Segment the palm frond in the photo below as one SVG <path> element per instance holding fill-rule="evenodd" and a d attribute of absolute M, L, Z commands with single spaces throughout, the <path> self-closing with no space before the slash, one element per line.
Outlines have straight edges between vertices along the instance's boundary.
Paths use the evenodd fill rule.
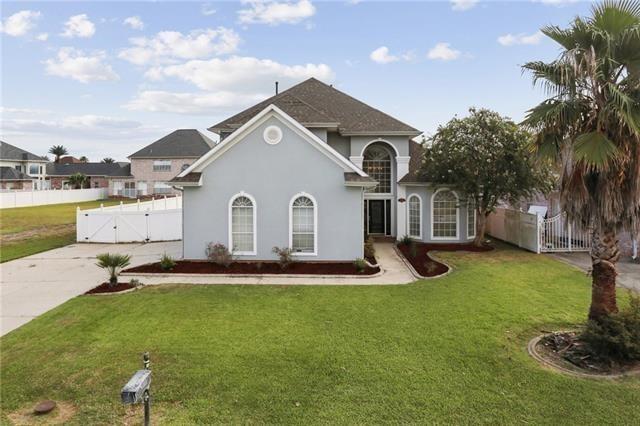
<path fill-rule="evenodd" d="M 605 170 L 609 168 L 615 160 L 619 151 L 615 144 L 604 134 L 596 131 L 582 134 L 576 138 L 574 145 L 574 155 L 576 160 L 584 164 L 589 168 L 595 170 Z"/>
<path fill-rule="evenodd" d="M 617 36 L 629 27 L 640 23 L 640 2 L 632 0 L 605 0 L 592 6 L 592 17 L 589 22 L 596 28 L 613 36 Z"/>

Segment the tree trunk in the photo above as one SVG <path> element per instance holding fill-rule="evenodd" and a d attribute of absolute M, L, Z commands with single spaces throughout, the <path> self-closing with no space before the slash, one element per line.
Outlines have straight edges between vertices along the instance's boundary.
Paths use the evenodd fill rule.
<path fill-rule="evenodd" d="M 616 233 L 612 229 L 602 230 L 603 231 L 594 230 L 592 236 L 591 256 L 592 260 L 592 298 L 589 313 L 589 319 L 597 321 L 602 318 L 610 314 L 618 312 L 616 297 L 616 270 L 615 265 L 619 258 L 620 254 L 617 242 Z"/>
<path fill-rule="evenodd" d="M 118 283 L 118 279 L 117 275 L 114 275 L 110 276 L 109 286 L 112 287 L 116 286 Z"/>
<path fill-rule="evenodd" d="M 483 212 L 479 212 L 481 213 L 476 212 L 476 233 L 473 243 L 475 246 L 480 247 L 484 244 L 486 228 L 487 220 L 487 215 Z"/>

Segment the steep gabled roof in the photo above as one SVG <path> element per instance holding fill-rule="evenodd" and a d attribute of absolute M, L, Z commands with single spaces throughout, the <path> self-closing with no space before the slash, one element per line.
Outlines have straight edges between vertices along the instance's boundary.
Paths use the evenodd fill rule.
<path fill-rule="evenodd" d="M 123 177 L 131 176 L 129 163 L 121 164 L 123 163 L 94 163 L 88 162 L 86 163 L 69 163 L 65 164 L 55 163 L 51 163 L 47 165 L 47 175 L 52 176 L 68 176 L 79 173 L 89 176 Z"/>
<path fill-rule="evenodd" d="M 399 183 L 403 184 L 414 183 L 427 183 L 428 181 L 421 176 L 419 172 L 421 167 L 424 154 L 424 147 L 419 143 L 410 139 L 409 144 L 409 153 L 410 157 L 409 164 L 409 170 L 407 174 L 400 179 Z"/>
<path fill-rule="evenodd" d="M 47 159 L 36 155 L 3 141 L 0 141 L 0 159 L 5 160 L 28 161 L 43 162 L 47 162 Z"/>
<path fill-rule="evenodd" d="M 248 121 L 269 105 L 273 104 L 305 126 L 310 127 L 336 127 L 342 135 L 359 134 L 395 134 L 418 135 L 418 130 L 336 89 L 332 86 L 325 84 L 314 78 L 305 81 L 263 101 L 209 128 L 212 132 L 232 132 Z"/>
<path fill-rule="evenodd" d="M 195 129 L 178 129 L 150 144 L 140 150 L 129 156 L 130 159 L 143 158 L 198 158 L 210 150 L 215 145 L 213 141 L 208 138 Z"/>
<path fill-rule="evenodd" d="M 0 169 L 0 181 L 25 181 L 35 179 L 28 175 L 12 167 L 6 166 L 2 166 Z"/>

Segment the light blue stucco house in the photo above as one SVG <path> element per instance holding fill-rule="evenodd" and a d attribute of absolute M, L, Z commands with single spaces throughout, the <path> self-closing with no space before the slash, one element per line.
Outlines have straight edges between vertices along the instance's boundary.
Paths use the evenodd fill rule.
<path fill-rule="evenodd" d="M 185 259 L 204 259 L 208 243 L 224 243 L 239 259 L 274 260 L 273 247 L 290 247 L 299 260 L 352 260 L 362 257 L 365 235 L 382 236 L 399 239 L 405 235 L 422 242 L 462 243 L 473 239 L 475 228 L 474 210 L 468 209 L 463 195 L 450 188 L 435 186 L 422 180 L 417 172 L 423 152 L 421 145 L 411 139 L 421 134 L 418 130 L 315 79 L 309 79 L 209 128 L 220 136 L 220 142 L 175 178 L 171 183 L 183 190 L 183 253 Z"/>

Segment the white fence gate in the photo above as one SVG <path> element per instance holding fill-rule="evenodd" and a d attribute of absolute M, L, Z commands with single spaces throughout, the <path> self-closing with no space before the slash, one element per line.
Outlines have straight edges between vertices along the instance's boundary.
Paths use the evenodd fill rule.
<path fill-rule="evenodd" d="M 564 213 L 545 220 L 534 213 L 527 213 L 511 209 L 499 208 L 488 219 L 488 233 L 494 237 L 536 253 L 549 252 L 589 251 L 590 247 L 590 231 L 577 229 L 568 222 Z"/>
<path fill-rule="evenodd" d="M 16 191 L 4 192 L 0 192 L 0 208 L 9 208 L 42 205 L 80 202 L 104 199 L 108 197 L 108 188 L 92 188 L 90 189 L 45 190 Z"/>
<path fill-rule="evenodd" d="M 113 243 L 167 241 L 182 239 L 182 197 L 165 198 L 161 199 L 154 199 L 150 201 L 134 203 L 89 210 L 77 210 L 77 220 L 76 225 L 78 242 L 90 242 Z"/>

